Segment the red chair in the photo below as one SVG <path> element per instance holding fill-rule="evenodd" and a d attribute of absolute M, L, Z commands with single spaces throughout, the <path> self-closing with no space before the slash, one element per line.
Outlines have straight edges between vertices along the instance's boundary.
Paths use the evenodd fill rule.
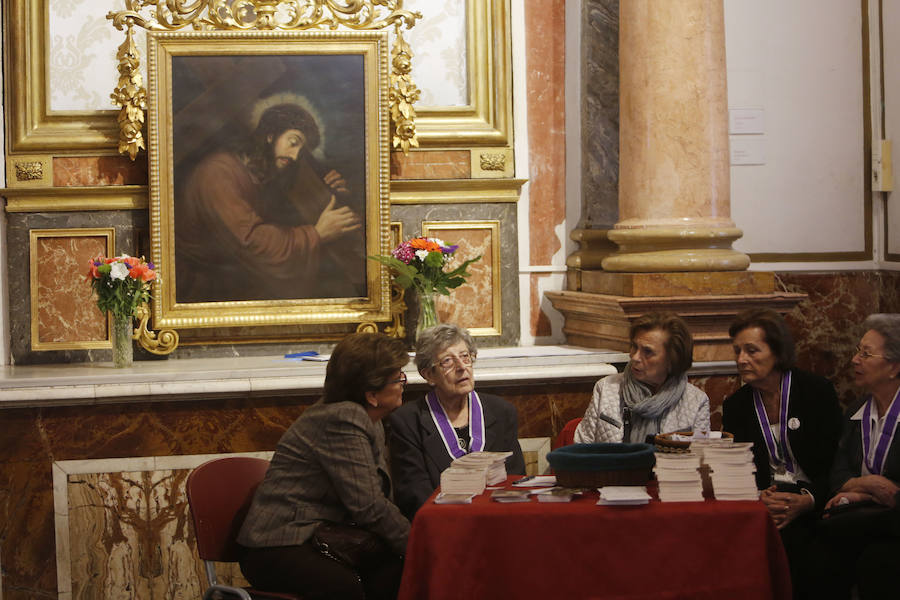
<path fill-rule="evenodd" d="M 574 443 L 574 437 L 575 431 L 582 418 L 576 418 L 569 421 L 559 433 L 551 445 L 551 449 L 554 450 L 561 447 L 569 445 Z"/>
<path fill-rule="evenodd" d="M 240 588 L 217 583 L 214 562 L 237 562 L 240 554 L 236 539 L 257 487 L 264 477 L 270 462 L 264 459 L 248 457 L 226 457 L 211 460 L 195 468 L 187 478 L 186 491 L 194 525 L 198 554 L 204 562 L 209 585 L 202 600 L 237 598 L 241 600 L 300 600 L 300 595 L 258 591 L 251 588 Z"/>

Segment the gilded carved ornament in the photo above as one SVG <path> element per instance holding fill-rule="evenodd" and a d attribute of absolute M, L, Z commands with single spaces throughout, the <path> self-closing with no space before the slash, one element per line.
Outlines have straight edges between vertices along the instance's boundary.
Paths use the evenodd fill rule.
<path fill-rule="evenodd" d="M 115 104 L 122 107 L 118 119 L 120 132 L 119 153 L 126 153 L 134 160 L 139 149 L 145 148 L 142 129 L 146 104 L 146 93 L 138 69 L 140 57 L 139 51 L 133 41 L 132 28 L 136 26 L 153 31 L 178 30 L 189 26 L 196 31 L 223 30 L 306 30 L 347 28 L 355 30 L 378 30 L 394 26 L 396 39 L 393 47 L 390 95 L 391 116 L 393 123 L 392 145 L 407 154 L 410 147 L 418 147 L 413 103 L 419 98 L 420 91 L 411 80 L 411 49 L 400 33 L 402 28 L 411 29 L 422 13 L 403 9 L 403 0 L 229 0 L 125 0 L 126 10 L 106 14 L 118 30 L 126 29 L 126 40 L 117 50 L 119 81 L 115 91 L 111 96 Z"/>

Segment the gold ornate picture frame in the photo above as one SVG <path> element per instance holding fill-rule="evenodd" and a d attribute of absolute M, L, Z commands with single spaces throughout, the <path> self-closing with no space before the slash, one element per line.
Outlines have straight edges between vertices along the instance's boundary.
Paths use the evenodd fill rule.
<path fill-rule="evenodd" d="M 388 39 L 385 31 L 213 31 L 209 32 L 149 32 L 148 131 L 152 257 L 160 275 L 152 304 L 154 328 L 193 328 L 296 324 L 365 323 L 390 319 L 390 284 L 387 270 L 365 257 L 390 252 L 389 211 Z M 358 218 L 360 229 L 328 239 L 318 236 L 317 217 L 344 207 Z M 286 139 L 289 131 L 297 132 L 301 149 L 292 156 Z"/>
<path fill-rule="evenodd" d="M 2 7 L 6 33 L 4 57 L 6 86 L 6 141 L 9 154 L 23 153 L 64 155 L 91 152 L 115 153 L 120 131 L 117 121 L 118 110 L 114 108 L 78 111 L 56 111 L 50 109 L 49 49 L 52 35 L 49 19 L 51 0 L 3 0 Z M 416 106 L 416 129 L 420 146 L 431 148 L 470 146 L 506 146 L 512 143 L 512 113 L 510 11 L 510 0 L 466 0 L 466 62 L 469 102 L 462 106 Z"/>

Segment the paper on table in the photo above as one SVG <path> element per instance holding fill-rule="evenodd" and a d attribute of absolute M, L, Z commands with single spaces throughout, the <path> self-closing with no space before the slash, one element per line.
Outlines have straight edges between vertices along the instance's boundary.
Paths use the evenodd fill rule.
<path fill-rule="evenodd" d="M 526 477 L 513 482 L 513 487 L 551 487 L 556 485 L 556 477 L 553 475 L 537 475 L 539 476 Z"/>
<path fill-rule="evenodd" d="M 435 499 L 434 504 L 471 504 L 474 494 L 454 493 L 445 493 L 441 492 Z"/>
<path fill-rule="evenodd" d="M 644 486 L 606 486 L 598 489 L 601 496 L 597 503 L 600 505 L 625 505 L 648 504 L 650 497 Z"/>

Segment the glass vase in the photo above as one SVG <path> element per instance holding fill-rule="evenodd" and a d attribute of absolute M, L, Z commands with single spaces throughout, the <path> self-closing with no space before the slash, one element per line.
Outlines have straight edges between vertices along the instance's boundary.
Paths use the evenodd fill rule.
<path fill-rule="evenodd" d="M 123 317 L 113 315 L 113 332 L 112 343 L 113 363 L 115 368 L 126 368 L 132 366 L 133 360 L 133 319 L 131 315 Z"/>
<path fill-rule="evenodd" d="M 437 293 L 418 292 L 419 306 L 419 310 L 416 331 L 416 340 L 423 331 L 438 324 L 438 319 L 435 304 Z"/>

